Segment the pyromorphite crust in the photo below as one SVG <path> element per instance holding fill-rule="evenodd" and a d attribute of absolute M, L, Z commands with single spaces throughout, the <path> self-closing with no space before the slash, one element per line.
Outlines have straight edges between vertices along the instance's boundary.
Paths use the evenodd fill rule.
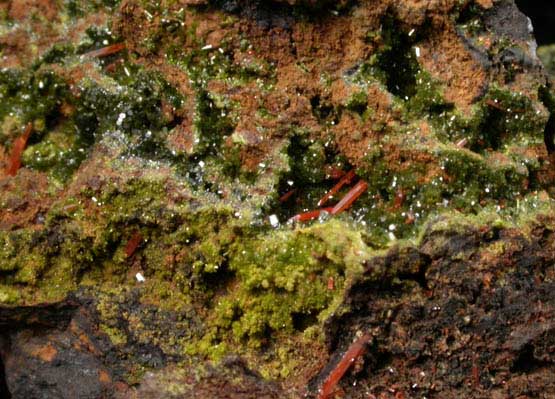
<path fill-rule="evenodd" d="M 340 222 L 334 221 L 325 224 L 292 231 L 282 231 L 271 233 L 253 240 L 243 240 L 234 246 L 229 266 L 230 270 L 235 272 L 239 283 L 232 291 L 230 297 L 221 301 L 215 309 L 218 326 L 225 329 L 231 328 L 236 339 L 245 337 L 262 338 L 268 330 L 282 330 L 291 334 L 296 329 L 303 329 L 307 327 L 305 319 L 323 321 L 323 313 L 343 286 L 362 270 L 362 264 L 369 254 L 368 249 L 363 242 L 359 233 Z M 334 287 L 330 287 L 330 278 Z"/>
<path fill-rule="evenodd" d="M 377 255 L 394 245 L 410 245 L 440 222 L 445 236 L 465 226 L 515 226 L 525 229 L 537 215 L 553 212 L 553 137 L 545 127 L 553 107 L 548 80 L 531 49 L 527 27 L 518 35 L 498 28 L 499 15 L 521 22 L 511 1 L 467 3 L 453 0 L 427 6 L 413 1 L 362 1 L 333 8 L 326 2 L 287 2 L 269 12 L 266 3 L 203 1 L 179 2 L 96 2 L 89 8 L 70 2 L 54 5 L 56 18 L 46 21 L 34 7 L 28 14 L 13 11 L 2 13 L 0 91 L 0 174 L 0 303 L 12 306 L 58 301 L 83 289 L 95 298 L 100 330 L 120 349 L 148 344 L 178 359 L 201 355 L 216 360 L 237 352 L 246 357 L 251 367 L 272 378 L 311 372 L 304 357 L 322 361 L 323 328 L 330 315 L 348 311 L 343 295 Z M 369 188 L 345 214 L 300 226 L 285 222 L 295 214 L 314 209 L 321 196 L 335 184 L 328 170 L 355 170 Z M 14 143 L 29 121 L 34 128 L 15 178 L 4 174 Z M 115 43 L 125 43 L 125 50 L 97 60 L 85 53 Z M 141 373 L 132 367 L 128 381 L 140 381 Z M 139 239 L 130 254 L 126 246 L 132 238 Z M 270 214 L 280 219 L 279 227 L 268 222 Z M 277 199 L 294 190 L 284 203 Z M 40 41 L 35 30 L 51 40 Z M 387 271 L 394 281 L 397 270 Z M 347 186 L 332 201 L 347 193 Z"/>

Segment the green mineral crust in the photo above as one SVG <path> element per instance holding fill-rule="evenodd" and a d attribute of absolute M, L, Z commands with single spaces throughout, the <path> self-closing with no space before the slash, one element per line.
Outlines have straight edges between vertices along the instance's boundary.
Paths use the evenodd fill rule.
<path fill-rule="evenodd" d="M 59 303 L 75 297 L 91 297 L 98 333 L 122 359 L 137 346 L 153 348 L 173 366 L 154 378 L 160 363 L 122 361 L 120 380 L 131 387 L 149 377 L 160 392 L 177 397 L 188 392 L 187 384 L 163 382 L 183 378 L 184 369 L 205 376 L 207 367 L 238 355 L 263 378 L 285 386 L 294 398 L 326 362 L 326 322 L 352 310 L 345 294 L 360 281 L 397 281 L 409 271 L 401 266 L 364 274 L 374 260 L 392 251 L 424 245 L 424 237 L 435 234 L 438 246 L 460 232 L 514 230 L 526 241 L 536 225 L 553 223 L 555 184 L 553 125 L 548 122 L 555 105 L 550 81 L 535 52 L 535 43 L 524 19 L 510 0 L 440 1 L 245 1 L 107 0 L 81 1 L 0 1 L 0 307 L 10 309 Z M 329 170 L 354 170 L 368 185 L 367 191 L 344 213 L 303 223 L 291 222 L 293 215 L 316 209 L 318 201 L 335 183 Z M 5 174 L 15 144 L 28 122 L 34 126 L 15 176 Z M 124 50 L 99 58 L 88 53 L 121 42 Z M 553 73 L 552 48 L 539 52 Z M 350 190 L 348 185 L 331 200 L 334 204 Z M 502 245 L 487 249 L 503 253 Z M 134 236 L 139 244 L 129 249 Z M 280 201 L 292 189 L 294 195 Z"/>

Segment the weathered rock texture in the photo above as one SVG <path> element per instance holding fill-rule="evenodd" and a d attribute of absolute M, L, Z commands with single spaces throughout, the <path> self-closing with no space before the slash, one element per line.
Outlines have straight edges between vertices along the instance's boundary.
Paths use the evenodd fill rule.
<path fill-rule="evenodd" d="M 554 99 L 550 80 L 538 57 L 529 22 L 511 0 L 438 1 L 396 0 L 326 1 L 186 1 L 110 0 L 94 1 L 15 0 L 0 2 L 0 395 L 16 398 L 283 398 L 314 397 L 351 342 L 360 334 L 372 336 L 366 350 L 336 388 L 338 398 L 533 398 L 555 396 L 553 338 L 555 239 Z M 285 222 L 295 214 L 313 209 L 340 172 L 353 169 L 369 188 L 345 213 L 301 225 Z M 34 126 L 15 177 L 7 173 L 27 124 Z M 91 51 L 122 43 L 125 49 L 101 56 Z"/>

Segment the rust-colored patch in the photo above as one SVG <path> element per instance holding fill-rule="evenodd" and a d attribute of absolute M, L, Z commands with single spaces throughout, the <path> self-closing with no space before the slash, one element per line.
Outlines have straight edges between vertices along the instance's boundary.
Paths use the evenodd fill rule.
<path fill-rule="evenodd" d="M 432 76 L 443 83 L 445 100 L 454 104 L 464 112 L 468 114 L 471 106 L 479 97 L 487 83 L 487 74 L 479 62 L 475 60 L 456 32 L 453 27 L 446 25 L 443 35 L 435 35 L 422 44 L 418 61 Z"/>
<path fill-rule="evenodd" d="M 191 154 L 193 150 L 194 142 L 194 135 L 192 130 L 190 121 L 187 120 L 182 123 L 174 128 L 167 136 L 167 140 L 169 148 L 179 153 Z"/>
<path fill-rule="evenodd" d="M 38 348 L 31 352 L 32 355 L 39 358 L 43 361 L 48 363 L 53 361 L 55 358 L 58 352 L 51 344 L 47 344 L 46 346 Z"/>
<path fill-rule="evenodd" d="M 67 37 L 70 41 L 75 43 L 78 42 L 86 30 L 92 26 L 101 26 L 106 25 L 108 17 L 105 12 L 100 10 L 96 13 L 91 13 L 87 14 L 84 18 L 77 20 L 74 25 L 72 25 L 70 30 L 67 34 Z"/>
<path fill-rule="evenodd" d="M 98 350 L 95 347 L 91 341 L 88 335 L 82 333 L 80 334 L 79 335 L 79 340 L 85 347 L 88 351 L 95 354 L 99 354 Z"/>
<path fill-rule="evenodd" d="M 18 22 L 15 29 L 0 37 L 0 45 L 2 45 L 2 57 L 0 60 L 0 67 L 26 67 L 38 56 L 52 46 L 52 44 L 65 39 L 61 37 L 61 33 L 57 31 L 59 10 L 58 6 L 59 2 L 52 0 L 12 0 L 7 8 L 8 12 L 8 16 Z"/>
<path fill-rule="evenodd" d="M 14 177 L 6 178 L 0 178 L 0 200 L 5 206 L 0 207 L 0 229 L 6 230 L 24 227 L 32 227 L 38 229 L 42 228 L 44 221 L 44 216 L 56 197 L 48 193 L 48 181 L 47 177 L 44 173 L 31 170 L 24 168 Z"/>
<path fill-rule="evenodd" d="M 9 13 L 10 18 L 18 20 L 24 20 L 34 15 L 39 16 L 51 21 L 57 19 L 58 15 L 58 3 L 54 0 L 12 0 L 10 4 Z"/>
<path fill-rule="evenodd" d="M 21 66 L 23 60 L 27 60 L 32 57 L 32 53 L 29 47 L 29 37 L 27 32 L 23 28 L 19 28 L 0 37 L 0 44 L 2 48 L 2 56 L 0 59 L 0 66 L 10 68 Z"/>
<path fill-rule="evenodd" d="M 104 384 L 111 384 L 112 380 L 111 375 L 110 377 L 109 373 L 104 370 L 100 370 L 98 373 L 98 377 L 100 382 Z"/>
<path fill-rule="evenodd" d="M 494 0 L 475 0 L 476 3 L 484 9 L 489 9 L 494 6 L 493 5 Z"/>
<path fill-rule="evenodd" d="M 347 156 L 350 162 L 357 166 L 363 166 L 365 163 L 364 159 L 370 150 L 379 144 L 380 138 L 385 134 L 393 130 L 400 116 L 399 111 L 392 109 L 392 94 L 385 92 L 379 85 L 370 85 L 366 93 L 368 98 L 367 106 L 372 112 L 365 121 L 361 116 L 352 112 L 343 112 L 338 124 L 333 127 L 335 138 L 340 151 Z M 346 100 L 342 98 L 342 103 Z"/>

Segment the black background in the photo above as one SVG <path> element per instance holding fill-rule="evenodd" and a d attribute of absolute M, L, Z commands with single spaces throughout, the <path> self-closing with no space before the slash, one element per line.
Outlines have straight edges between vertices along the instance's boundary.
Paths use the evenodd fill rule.
<path fill-rule="evenodd" d="M 555 43 L 555 0 L 517 0 L 516 2 L 520 10 L 532 19 L 535 34 L 538 44 L 541 45 Z"/>

